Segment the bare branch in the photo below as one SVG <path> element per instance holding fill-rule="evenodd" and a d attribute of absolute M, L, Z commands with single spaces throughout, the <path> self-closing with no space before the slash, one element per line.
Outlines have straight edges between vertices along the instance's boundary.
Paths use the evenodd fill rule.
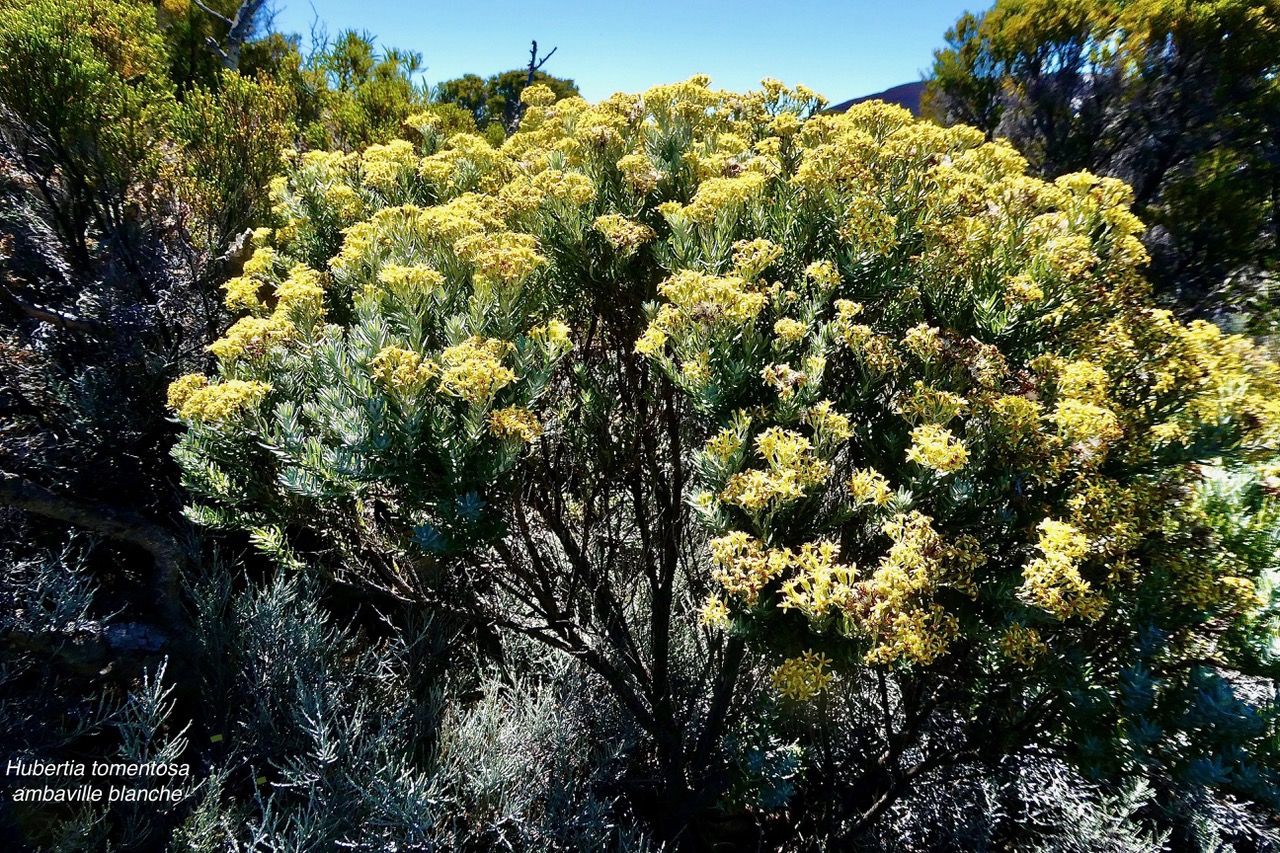
<path fill-rule="evenodd" d="M 199 0 L 193 0 L 194 5 L 208 14 L 224 23 L 229 27 L 234 25 L 232 20 L 228 18 L 224 15 L 218 12 Z"/>
<path fill-rule="evenodd" d="M 71 330 L 88 334 L 102 334 L 108 327 L 100 321 L 78 317 L 50 308 L 39 306 L 24 300 L 6 286 L 0 284 L 0 294 L 11 304 L 24 314 L 34 319 Z"/>
<path fill-rule="evenodd" d="M 0 472 L 0 503 L 96 532 L 142 548 L 154 557 L 153 589 L 162 618 L 170 625 L 181 625 L 181 608 L 179 600 L 179 574 L 186 561 L 186 551 L 171 532 L 131 511 L 66 497 L 7 472 Z"/>

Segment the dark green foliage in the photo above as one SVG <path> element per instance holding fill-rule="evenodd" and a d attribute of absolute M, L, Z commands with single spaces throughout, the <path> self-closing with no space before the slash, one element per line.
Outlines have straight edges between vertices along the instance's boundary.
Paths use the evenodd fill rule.
<path fill-rule="evenodd" d="M 496 126 L 504 133 L 513 130 L 519 119 L 520 95 L 528 83 L 528 69 L 515 69 L 482 79 L 479 75 L 472 74 L 439 83 L 432 92 L 435 102 L 454 104 L 470 112 L 481 130 L 488 131 Z M 559 99 L 576 96 L 580 93 L 573 80 L 555 77 L 539 70 L 534 72 L 533 82 L 548 85 Z"/>
<path fill-rule="evenodd" d="M 350 150 L 389 140 L 402 134 L 404 119 L 421 109 L 427 101 L 425 91 L 415 80 L 422 67 L 422 55 L 390 48 L 379 54 L 370 35 L 344 30 L 334 41 L 325 43 L 302 62 L 298 73 L 300 85 L 298 122 L 305 148 Z"/>

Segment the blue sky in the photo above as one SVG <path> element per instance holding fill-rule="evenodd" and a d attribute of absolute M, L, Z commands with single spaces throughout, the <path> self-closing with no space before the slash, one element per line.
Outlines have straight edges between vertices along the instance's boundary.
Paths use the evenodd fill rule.
<path fill-rule="evenodd" d="M 527 63 L 530 39 L 537 39 L 541 50 L 559 49 L 543 70 L 576 80 L 585 98 L 596 101 L 615 91 L 640 91 L 652 85 L 680 80 L 699 72 L 710 74 L 716 87 L 736 90 L 753 89 L 764 75 L 809 86 L 836 102 L 920 79 L 948 27 L 967 8 L 979 11 L 991 3 L 956 0 L 857 0 L 853 2 L 788 2 L 661 0 L 619 3 L 414 0 L 276 0 L 276 29 L 302 34 L 304 47 L 317 17 L 332 35 L 348 27 L 374 34 L 382 44 L 420 51 L 427 67 L 424 78 L 430 84 L 471 72 L 487 75 Z"/>

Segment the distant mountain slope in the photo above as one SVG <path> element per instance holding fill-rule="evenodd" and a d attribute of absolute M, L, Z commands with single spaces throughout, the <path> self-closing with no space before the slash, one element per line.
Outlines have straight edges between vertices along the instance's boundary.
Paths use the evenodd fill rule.
<path fill-rule="evenodd" d="M 925 81 L 918 81 L 892 87 L 882 92 L 852 99 L 827 108 L 831 112 L 844 112 L 854 105 L 871 100 L 879 100 L 900 105 L 908 109 L 916 116 L 920 115 L 921 98 L 925 88 Z"/>

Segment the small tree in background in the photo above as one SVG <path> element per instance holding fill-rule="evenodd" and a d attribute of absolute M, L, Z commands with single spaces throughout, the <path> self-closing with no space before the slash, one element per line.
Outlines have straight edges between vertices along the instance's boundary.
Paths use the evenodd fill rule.
<path fill-rule="evenodd" d="M 471 112 L 477 124 L 491 143 L 499 144 L 509 128 L 513 128 L 518 124 L 521 94 L 529 83 L 530 69 L 517 69 L 490 76 L 487 80 L 474 73 L 440 83 L 434 88 L 433 98 L 436 102 L 455 104 Z M 532 82 L 550 87 L 558 100 L 579 95 L 573 80 L 555 77 L 535 67 Z"/>

